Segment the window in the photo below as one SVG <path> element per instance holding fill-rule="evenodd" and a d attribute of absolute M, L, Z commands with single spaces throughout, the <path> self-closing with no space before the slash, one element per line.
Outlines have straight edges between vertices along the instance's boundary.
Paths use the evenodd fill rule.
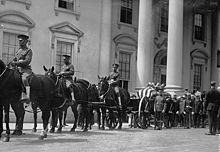
<path fill-rule="evenodd" d="M 166 32 L 167 34 L 168 30 L 168 6 L 165 6 L 161 8 L 160 17 L 161 22 L 160 23 L 160 31 L 162 32 Z"/>
<path fill-rule="evenodd" d="M 133 8 L 133 0 L 121 0 L 121 9 L 120 22 L 128 24 L 132 24 L 132 20 Z"/>
<path fill-rule="evenodd" d="M 164 56 L 161 60 L 160 65 L 167 65 L 167 56 Z"/>
<path fill-rule="evenodd" d="M 17 34 L 5 32 L 3 32 L 3 44 L 2 59 L 5 64 L 7 64 L 14 59 L 16 51 L 19 49 L 18 39 L 17 38 Z"/>
<path fill-rule="evenodd" d="M 59 0 L 58 3 L 58 7 L 61 8 L 67 9 L 70 10 L 74 10 L 74 0 Z"/>
<path fill-rule="evenodd" d="M 56 61 L 56 71 L 59 72 L 61 71 L 61 68 L 64 64 L 62 58 L 63 58 L 62 55 L 66 54 L 72 56 L 73 43 L 66 42 L 60 41 L 57 42 L 57 46 Z"/>
<path fill-rule="evenodd" d="M 120 69 L 119 67 L 120 77 L 120 87 L 121 87 L 128 90 L 128 83 L 130 79 L 130 68 L 131 58 L 131 54 L 122 52 L 120 52 L 119 57 L 119 61 Z"/>
<path fill-rule="evenodd" d="M 61 13 L 66 13 L 75 15 L 77 21 L 79 19 L 80 15 L 80 1 L 78 0 L 55 0 L 55 15 L 57 16 Z"/>
<path fill-rule="evenodd" d="M 204 19 L 204 15 L 202 14 L 196 13 L 194 16 L 194 37 L 197 41 L 198 40 L 204 41 L 205 39 L 205 31 L 204 22 L 205 24 Z"/>
<path fill-rule="evenodd" d="M 201 88 L 202 74 L 202 65 L 200 64 L 194 64 L 194 80 L 193 89 L 198 90 L 202 89 Z"/>

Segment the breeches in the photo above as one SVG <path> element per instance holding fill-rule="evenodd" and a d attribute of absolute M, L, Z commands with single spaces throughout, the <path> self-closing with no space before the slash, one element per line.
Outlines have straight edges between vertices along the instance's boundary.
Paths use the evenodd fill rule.
<path fill-rule="evenodd" d="M 67 88 L 69 88 L 72 83 L 70 80 L 66 80 L 65 83 Z"/>
<path fill-rule="evenodd" d="M 114 87 L 115 93 L 118 95 L 116 96 L 120 96 L 119 89 L 119 87 L 117 86 Z"/>
<path fill-rule="evenodd" d="M 29 84 L 27 78 L 27 77 L 31 75 L 32 74 L 28 72 L 24 72 L 23 74 L 22 72 L 22 81 L 24 86 L 29 86 Z"/>

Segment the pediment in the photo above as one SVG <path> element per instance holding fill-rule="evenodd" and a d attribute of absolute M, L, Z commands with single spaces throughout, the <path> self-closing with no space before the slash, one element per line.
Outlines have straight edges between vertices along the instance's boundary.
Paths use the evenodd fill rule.
<path fill-rule="evenodd" d="M 127 34 L 121 34 L 119 35 L 114 38 L 114 42 L 117 44 L 124 44 L 133 46 L 137 46 L 137 41 L 131 36 Z"/>
<path fill-rule="evenodd" d="M 34 27 L 35 25 L 34 21 L 29 17 L 21 12 L 10 10 L 8 11 L 0 12 L 0 22 L 5 23 L 15 24 L 20 25 L 31 27 Z"/>
<path fill-rule="evenodd" d="M 53 32 L 57 32 L 73 35 L 75 35 L 79 37 L 83 36 L 84 33 L 80 30 L 77 28 L 72 24 L 68 22 L 62 22 L 62 23 L 54 25 L 48 28 Z"/>

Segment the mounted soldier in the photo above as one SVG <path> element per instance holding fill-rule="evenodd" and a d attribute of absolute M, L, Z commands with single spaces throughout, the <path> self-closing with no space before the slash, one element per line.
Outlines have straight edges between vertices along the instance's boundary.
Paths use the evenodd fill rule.
<path fill-rule="evenodd" d="M 62 76 L 64 78 L 66 87 L 69 91 L 71 95 L 71 100 L 72 100 L 71 102 L 75 101 L 75 97 L 73 92 L 70 91 L 70 86 L 73 82 L 73 77 L 75 72 L 74 67 L 70 60 L 71 58 L 71 56 L 66 54 L 62 56 L 64 57 L 63 58 L 64 64 L 61 69 L 61 71 L 58 75 Z"/>
<path fill-rule="evenodd" d="M 119 92 L 119 80 L 120 76 L 119 69 L 119 64 L 115 63 L 112 65 L 112 73 L 111 71 L 107 79 L 109 80 L 109 85 L 110 83 L 112 87 L 113 87 L 116 94 L 118 98 L 118 102 L 121 109 L 122 107 L 120 106 L 122 106 L 120 93 Z"/>
<path fill-rule="evenodd" d="M 19 71 L 22 75 L 23 88 L 22 91 L 21 101 L 28 102 L 30 101 L 30 87 L 29 83 L 27 79 L 32 73 L 31 65 L 30 65 L 32 60 L 32 56 L 33 54 L 31 49 L 27 47 L 27 43 L 29 42 L 29 37 L 26 35 L 22 35 L 22 34 L 17 36 L 19 41 L 19 48 L 17 52 L 16 53 L 15 57 L 11 63 L 11 66 L 16 67 L 20 70 Z"/>

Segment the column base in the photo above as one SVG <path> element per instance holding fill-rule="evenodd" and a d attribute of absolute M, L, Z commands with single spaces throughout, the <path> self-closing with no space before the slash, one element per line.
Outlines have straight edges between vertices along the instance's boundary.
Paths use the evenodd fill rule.
<path fill-rule="evenodd" d="M 173 85 L 168 85 L 166 86 L 164 91 L 170 93 L 171 95 L 176 94 L 178 96 L 180 96 L 184 94 L 184 91 L 182 87 L 181 86 Z"/>

